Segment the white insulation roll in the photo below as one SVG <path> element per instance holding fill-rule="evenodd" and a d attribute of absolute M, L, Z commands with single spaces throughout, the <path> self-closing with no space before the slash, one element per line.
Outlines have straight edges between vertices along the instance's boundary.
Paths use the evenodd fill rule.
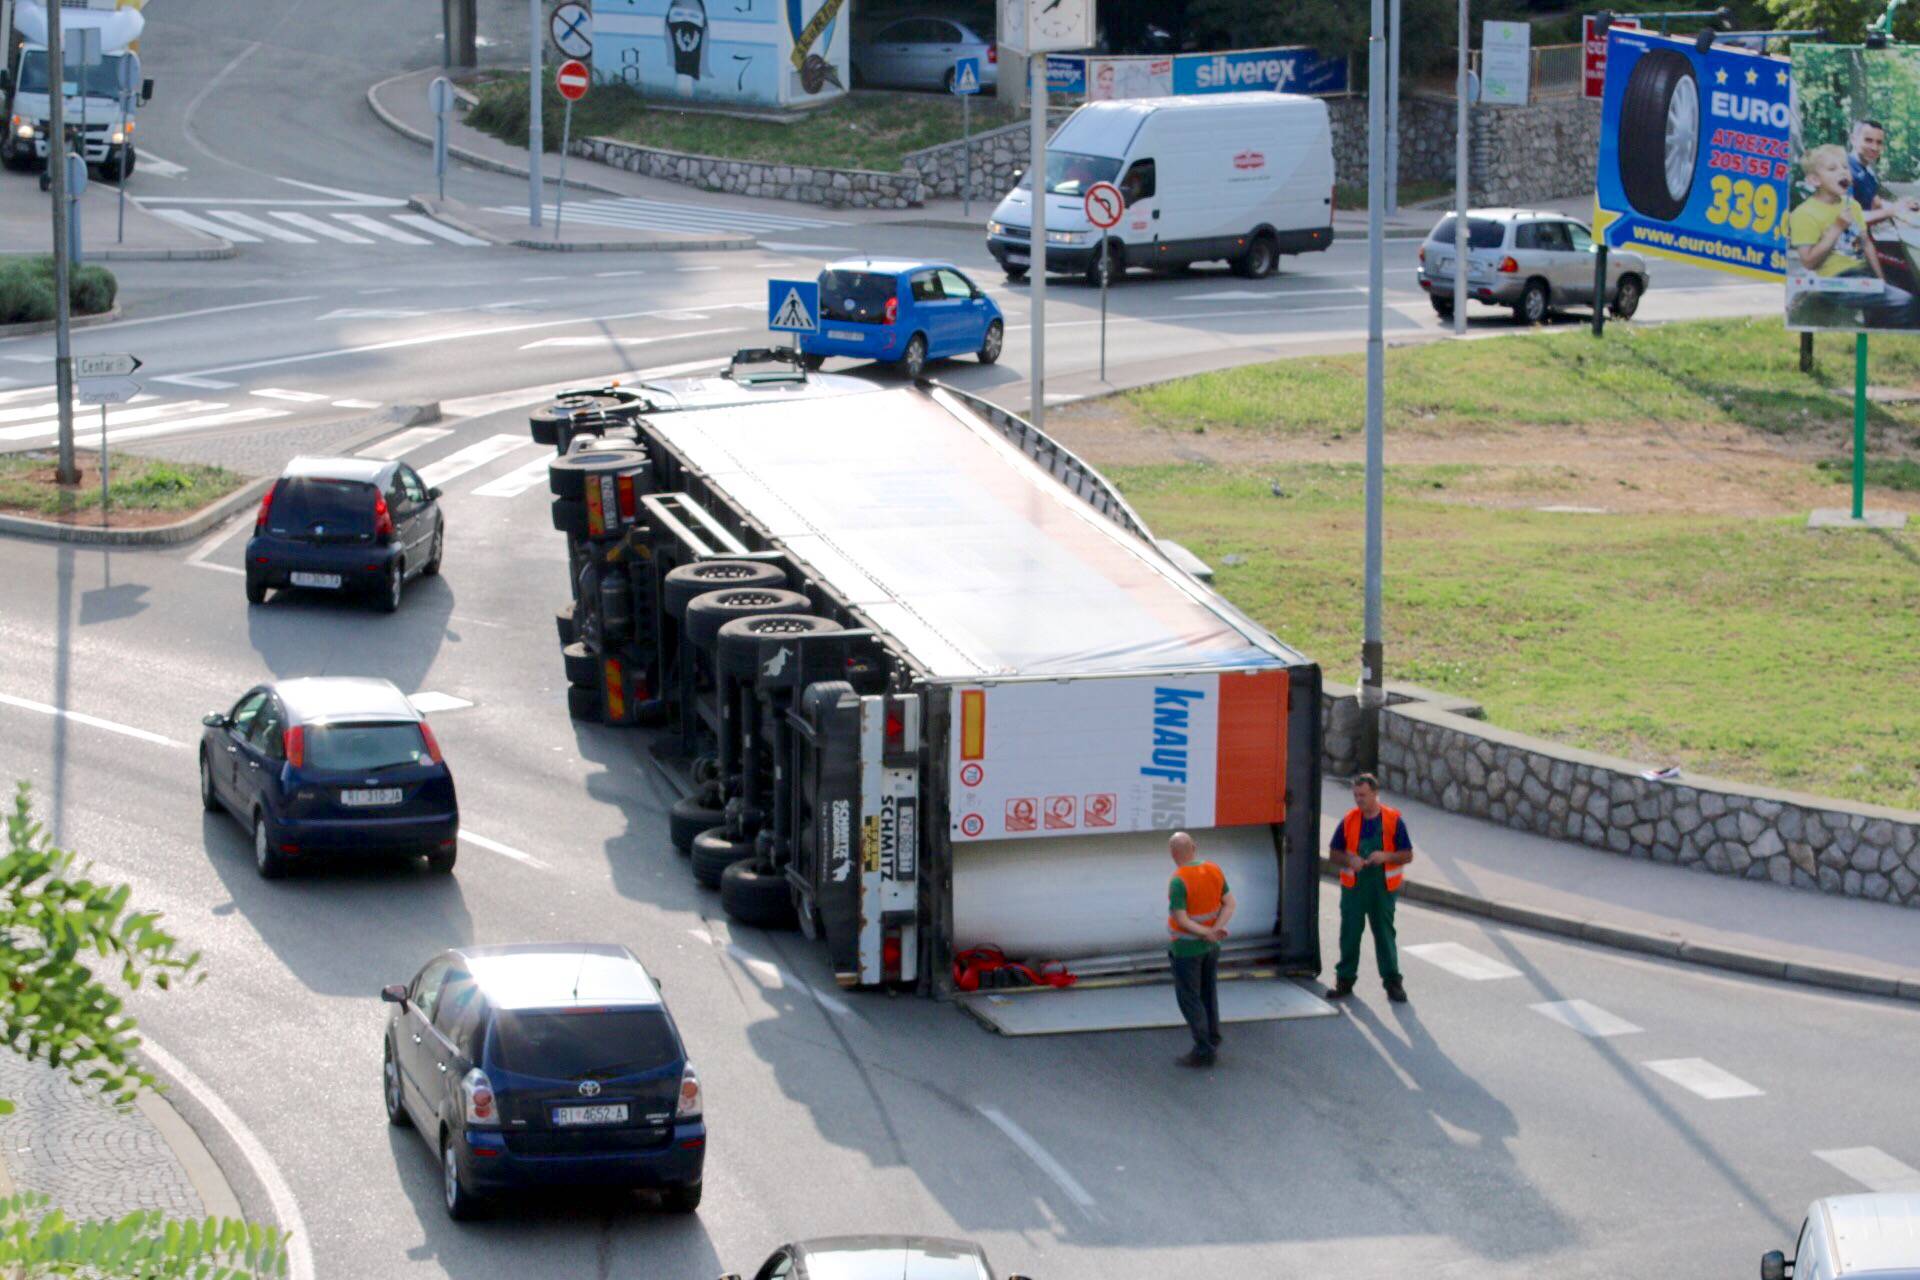
<path fill-rule="evenodd" d="M 1168 884 L 1176 870 L 1167 850 L 1168 833 L 1142 832 L 954 844 L 953 920 L 955 950 L 991 945 L 1017 960 L 1075 959 L 1149 950 L 1167 945 Z M 1270 827 L 1257 825 L 1195 831 L 1200 857 L 1219 865 L 1236 900 L 1236 916 L 1228 931 L 1235 937 L 1270 936 L 1278 915 L 1279 859 Z"/>

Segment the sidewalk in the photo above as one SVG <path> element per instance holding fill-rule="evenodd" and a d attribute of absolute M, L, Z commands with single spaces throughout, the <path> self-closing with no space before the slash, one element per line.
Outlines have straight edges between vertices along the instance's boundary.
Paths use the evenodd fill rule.
<path fill-rule="evenodd" d="M 1920 1000 L 1920 912 L 1896 906 L 1696 872 L 1626 857 L 1525 833 L 1389 795 L 1408 822 L 1417 856 L 1406 875 L 1406 897 L 1611 946 L 1813 985 Z M 1322 799 L 1322 847 L 1353 802 L 1345 786 L 1328 781 Z"/>
<path fill-rule="evenodd" d="M 510 214 L 426 195 L 416 195 L 408 201 L 414 209 L 451 228 L 493 244 L 533 250 L 568 252 L 729 250 L 754 248 L 755 242 L 751 236 L 730 233 L 712 234 L 620 226 L 607 226 L 565 218 L 565 206 L 546 205 L 543 226 L 537 231 L 529 227 L 525 208 Z"/>
<path fill-rule="evenodd" d="M 117 240 L 119 212 L 119 189 L 111 184 L 94 180 L 81 198 L 82 252 L 86 262 L 107 262 L 133 260 L 218 259 L 234 257 L 236 250 L 231 242 L 176 225 L 142 208 L 132 199 L 133 187 L 126 202 L 124 241 Z M 37 173 L 0 172 L 0 247 L 0 254 L 51 254 L 51 196 L 39 190 Z"/>

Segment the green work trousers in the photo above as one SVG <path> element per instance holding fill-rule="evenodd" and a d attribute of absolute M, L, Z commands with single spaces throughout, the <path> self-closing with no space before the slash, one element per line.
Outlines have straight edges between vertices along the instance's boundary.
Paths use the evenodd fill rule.
<path fill-rule="evenodd" d="M 1336 971 L 1338 980 L 1353 981 L 1358 975 L 1362 934 L 1368 924 L 1372 927 L 1377 968 L 1384 982 L 1400 980 L 1394 919 L 1396 895 L 1387 889 L 1384 867 L 1364 867 L 1357 874 L 1355 888 L 1342 888 L 1340 900 L 1340 955 Z"/>

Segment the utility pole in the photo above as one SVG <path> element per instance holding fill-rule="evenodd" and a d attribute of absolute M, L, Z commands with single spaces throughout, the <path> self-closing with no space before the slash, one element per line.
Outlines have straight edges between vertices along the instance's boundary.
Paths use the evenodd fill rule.
<path fill-rule="evenodd" d="M 1470 115 L 1468 62 L 1470 33 L 1468 0 L 1458 0 L 1458 23 L 1456 81 L 1456 117 L 1455 248 L 1453 331 L 1457 337 L 1466 332 L 1468 252 L 1470 247 L 1468 230 L 1469 190 L 1469 121 Z"/>
<path fill-rule="evenodd" d="M 1031 380 L 1032 392 L 1030 420 L 1044 430 L 1045 400 L 1044 320 L 1047 264 L 1046 202 L 1047 194 L 1047 54 L 1040 52 L 1031 55 L 1031 166 L 1030 171 L 1032 216 L 1030 231 Z"/>
<path fill-rule="evenodd" d="M 1387 170 L 1385 191 L 1388 211 L 1396 215 L 1399 210 L 1400 95 L 1402 32 L 1402 0 L 1390 0 L 1388 31 L 1388 58 L 1390 66 L 1387 82 L 1386 133 L 1386 158 Z"/>
<path fill-rule="evenodd" d="M 1361 762 L 1366 770 L 1379 767 L 1380 712 L 1384 703 L 1382 619 L 1384 338 L 1383 330 L 1385 149 L 1386 45 L 1383 30 L 1386 0 L 1372 0 L 1369 51 L 1368 153 L 1369 157 L 1368 268 L 1368 334 L 1366 352 L 1365 594 L 1360 701 L 1362 717 Z M 1456 262 L 1456 275 L 1465 266 Z"/>
<path fill-rule="evenodd" d="M 529 0 L 530 27 L 529 78 L 530 109 L 529 126 L 529 178 L 530 182 L 529 209 L 530 228 L 539 229 L 542 224 L 543 185 L 541 173 L 544 142 L 542 108 L 543 89 L 542 44 L 544 37 L 541 0 Z"/>
<path fill-rule="evenodd" d="M 58 422 L 57 484 L 77 485 L 80 479 L 74 456 L 73 381 L 70 329 L 70 277 L 66 158 L 67 152 L 64 111 L 64 68 L 62 42 L 62 8 L 50 4 L 47 36 L 50 113 L 49 164 L 51 181 L 53 250 L 55 274 L 56 334 L 56 387 Z"/>

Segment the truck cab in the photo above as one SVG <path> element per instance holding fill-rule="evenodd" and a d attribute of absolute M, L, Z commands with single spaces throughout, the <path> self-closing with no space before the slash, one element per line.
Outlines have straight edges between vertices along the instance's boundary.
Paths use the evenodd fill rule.
<path fill-rule="evenodd" d="M 137 164 L 135 137 L 137 108 L 152 97 L 152 81 L 139 78 L 139 58 L 133 47 L 145 25 L 141 12 L 132 8 L 113 8 L 115 0 L 90 0 L 89 8 L 61 7 L 63 54 L 68 61 L 62 81 L 64 124 L 72 146 L 83 153 L 90 167 L 110 181 L 133 172 Z M 0 138 L 0 162 L 10 169 L 43 168 L 53 149 L 51 134 L 52 82 L 47 41 L 47 11 L 41 0 L 0 0 L 0 45 L 6 49 L 6 66 L 0 70 L 0 95 L 5 99 L 6 131 Z M 97 41 L 98 60 L 83 66 L 71 62 L 72 51 Z"/>

